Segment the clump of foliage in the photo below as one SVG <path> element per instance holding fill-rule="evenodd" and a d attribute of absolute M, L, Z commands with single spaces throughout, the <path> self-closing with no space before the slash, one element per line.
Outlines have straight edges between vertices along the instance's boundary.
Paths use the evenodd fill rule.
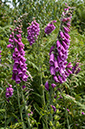
<path fill-rule="evenodd" d="M 52 69 L 49 69 L 49 63 L 50 57 L 49 53 L 57 53 L 57 51 L 54 52 L 54 48 L 50 51 L 51 46 L 55 46 L 57 39 L 63 46 L 62 42 L 64 39 L 62 31 L 64 32 L 63 28 L 63 24 L 59 31 L 59 26 L 61 19 L 60 17 L 62 12 L 65 7 L 66 0 L 64 1 L 61 0 L 56 2 L 54 1 L 45 1 L 47 0 L 41 1 L 36 0 L 32 1 L 28 1 L 18 1 L 20 2 L 13 1 L 14 8 L 12 9 L 7 5 L 5 0 L 4 4 L 1 0 L 0 8 L 1 6 L 0 15 L 0 57 L 0 128 L 4 128 L 17 129 L 21 128 L 44 129 L 78 129 L 76 128 L 83 129 L 85 126 L 85 95 L 84 91 L 85 87 L 85 61 L 84 57 L 85 53 L 85 47 L 84 41 L 85 43 L 84 30 L 84 24 L 80 24 L 83 22 L 84 18 L 77 18 L 79 17 L 83 16 L 83 12 L 81 10 L 81 15 L 79 15 L 80 10 L 84 9 L 84 1 L 81 6 L 81 1 L 77 2 L 78 1 L 69 1 L 69 6 L 74 6 L 75 10 L 73 14 L 72 22 L 72 26 L 70 28 L 70 33 L 69 31 L 70 39 L 69 52 L 67 60 L 68 62 L 72 62 L 73 65 L 71 69 L 71 64 L 68 66 L 71 70 L 75 68 L 75 71 L 72 71 L 72 74 L 70 74 L 66 81 L 61 84 L 59 82 L 57 83 L 53 79 L 55 72 L 52 71 Z M 27 37 L 27 27 L 31 28 L 30 27 L 30 23 L 35 19 L 38 24 L 39 24 L 40 30 L 39 34 L 32 45 L 29 44 Z M 22 28 L 22 38 L 16 36 L 19 30 L 19 28 L 15 33 L 13 39 L 13 43 L 11 39 L 11 45 L 16 48 L 17 47 L 17 49 L 12 49 L 8 49 L 7 46 L 9 43 L 9 36 L 12 30 L 21 26 Z M 25 56 L 26 60 L 23 64 L 18 61 L 12 59 L 13 50 L 15 55 L 16 52 L 16 60 L 17 58 L 17 50 L 19 48 L 19 53 Z M 24 66 L 26 62 L 27 65 L 25 71 L 29 78 L 23 81 L 21 74 Z M 12 75 L 14 71 L 14 74 L 20 75 L 21 82 L 17 85 L 16 81 L 12 80 Z M 16 73 L 15 66 L 13 69 L 13 63 L 20 63 L 21 64 L 17 66 L 18 72 Z M 49 31 L 45 30 L 45 28 L 52 29 Z M 81 68 L 80 73 L 77 69 Z M 55 19 L 57 22 L 52 23 Z M 22 48 L 20 48 L 17 44 L 18 43 Z M 59 32 L 58 38 L 57 35 L 55 35 Z M 21 50 L 23 47 L 24 51 Z M 79 8 L 77 11 L 77 6 Z M 64 46 L 65 48 L 65 43 Z M 52 62 L 52 57 L 51 60 Z"/>

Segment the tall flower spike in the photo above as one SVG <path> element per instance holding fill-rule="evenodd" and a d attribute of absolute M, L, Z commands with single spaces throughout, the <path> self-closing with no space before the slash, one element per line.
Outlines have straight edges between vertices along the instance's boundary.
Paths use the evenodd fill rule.
<path fill-rule="evenodd" d="M 68 49 L 70 45 L 70 37 L 68 33 L 70 30 L 70 25 L 71 25 L 70 23 L 72 15 L 71 13 L 73 12 L 71 10 L 72 8 L 66 5 L 66 8 L 65 8 L 63 13 L 62 14 L 60 29 L 58 35 L 57 40 L 55 46 L 52 46 L 50 50 L 50 61 L 49 59 L 50 67 L 50 72 L 53 77 L 54 81 L 57 83 L 61 83 L 61 84 L 66 81 L 66 79 L 71 73 L 72 75 L 72 71 L 69 69 L 72 67 L 71 62 L 69 63 L 67 62 L 68 54 Z M 55 85 L 53 84 L 50 86 L 55 87 Z M 51 24 L 48 24 L 48 29 L 50 25 Z M 48 35 L 49 33 L 50 32 L 52 31 L 48 31 Z M 79 73 L 80 68 L 78 71 Z"/>
<path fill-rule="evenodd" d="M 36 21 L 37 20 L 35 20 L 31 22 L 31 24 L 27 29 L 28 37 L 27 38 L 31 46 L 34 42 L 35 44 L 36 39 L 37 40 L 40 30 L 39 25 Z"/>
<path fill-rule="evenodd" d="M 26 70 L 27 72 L 26 68 L 27 69 L 26 65 L 27 65 L 25 62 L 26 60 L 24 56 L 25 56 L 24 45 L 21 40 L 22 39 L 21 34 L 22 33 L 21 28 L 17 27 L 13 30 L 15 31 L 13 33 L 12 31 L 9 39 L 10 44 L 6 46 L 8 47 L 6 48 L 10 48 L 14 50 L 12 57 L 14 61 L 13 70 L 12 78 L 17 84 L 21 82 L 22 81 L 27 81 L 28 75 L 27 77 Z"/>

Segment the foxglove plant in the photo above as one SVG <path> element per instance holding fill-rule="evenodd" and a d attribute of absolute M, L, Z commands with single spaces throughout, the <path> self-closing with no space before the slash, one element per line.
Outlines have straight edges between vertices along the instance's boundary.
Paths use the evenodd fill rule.
<path fill-rule="evenodd" d="M 72 75 L 72 71 L 70 69 L 72 66 L 70 61 L 68 64 L 67 60 L 68 56 L 68 49 L 70 45 L 70 37 L 68 33 L 70 30 L 71 23 L 72 13 L 72 8 L 67 6 L 65 7 L 67 8 L 65 8 L 63 13 L 62 14 L 61 23 L 58 36 L 57 37 L 56 45 L 53 45 L 50 50 L 50 61 L 49 59 L 50 67 L 50 72 L 53 77 L 53 78 L 56 83 L 60 83 L 61 84 L 66 81 L 66 79 L 71 73 Z M 52 87 L 54 86 L 52 85 L 51 85 Z"/>
<path fill-rule="evenodd" d="M 22 31 L 20 27 L 17 27 L 13 30 L 15 31 L 11 33 L 9 40 L 10 44 L 7 45 L 7 48 L 10 48 L 14 50 L 12 57 L 12 58 L 14 61 L 13 69 L 12 72 L 13 70 L 12 78 L 17 84 L 21 82 L 21 79 L 23 81 L 27 81 L 28 76 L 26 73 L 27 66 L 26 68 L 27 64 L 25 62 L 26 60 L 24 56 L 25 56 L 24 45 L 21 40 L 22 39 L 21 35 Z"/>
<path fill-rule="evenodd" d="M 70 44 L 70 37 L 69 35 L 71 23 L 72 13 L 72 8 L 67 6 L 66 4 L 66 8 L 65 8 L 63 13 L 62 14 L 61 23 L 59 31 L 57 38 L 56 44 L 53 44 L 51 48 L 50 49 L 49 56 L 50 54 L 49 64 L 50 62 L 50 72 L 52 76 L 53 79 L 55 83 L 50 84 L 52 85 L 51 86 L 50 88 L 49 85 L 48 80 L 45 84 L 45 88 L 48 92 L 49 90 L 50 102 L 51 100 L 50 104 L 52 104 L 51 107 L 53 108 L 54 112 L 56 112 L 56 108 L 53 104 L 53 98 L 50 97 L 53 96 L 53 95 L 55 91 L 51 90 L 54 89 L 57 85 L 58 84 L 62 84 L 62 83 L 66 81 L 67 77 L 71 74 L 72 74 L 71 67 L 72 69 L 72 65 L 70 61 L 68 64 L 67 60 L 68 56 L 69 49 L 68 51 Z M 56 99 L 58 100 L 62 98 L 61 94 L 60 93 L 60 98 Z M 52 31 L 47 31 L 48 32 L 47 34 L 49 34 L 49 32 L 50 32 Z M 54 98 L 56 98 L 55 95 Z M 50 116 L 51 118 L 53 117 L 51 116 Z M 56 83 L 57 83 L 56 85 L 55 82 Z"/>
<path fill-rule="evenodd" d="M 31 44 L 32 46 L 33 42 L 34 44 L 37 39 L 40 31 L 39 24 L 35 21 L 37 20 L 35 20 L 31 22 L 31 24 L 27 29 L 28 37 L 27 38 L 29 42 L 30 46 Z"/>

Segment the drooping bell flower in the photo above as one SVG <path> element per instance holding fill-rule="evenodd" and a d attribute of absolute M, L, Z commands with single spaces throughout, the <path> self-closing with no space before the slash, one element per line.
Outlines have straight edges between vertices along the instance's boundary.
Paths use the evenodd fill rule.
<path fill-rule="evenodd" d="M 54 64 L 54 54 L 52 53 L 51 52 L 50 59 L 49 63 L 52 65 Z"/>
<path fill-rule="evenodd" d="M 45 84 L 45 88 L 48 92 L 49 88 L 49 85 L 47 80 Z"/>
<path fill-rule="evenodd" d="M 56 84 L 52 83 L 51 85 L 53 88 L 56 87 Z"/>

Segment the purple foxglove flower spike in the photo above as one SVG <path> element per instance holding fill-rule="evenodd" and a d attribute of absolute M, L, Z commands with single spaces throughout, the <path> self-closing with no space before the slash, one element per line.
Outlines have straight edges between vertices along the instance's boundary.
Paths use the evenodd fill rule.
<path fill-rule="evenodd" d="M 35 20 L 31 22 L 31 27 L 30 25 L 27 29 L 28 37 L 27 37 L 30 44 L 31 46 L 34 42 L 35 44 L 36 39 L 37 40 L 40 30 L 39 25 L 36 21 L 37 20 Z"/>
<path fill-rule="evenodd" d="M 71 68 L 72 67 L 71 62 L 69 63 L 66 61 L 68 57 L 68 49 L 70 45 L 70 37 L 68 33 L 71 30 L 69 29 L 71 24 L 70 23 L 72 15 L 72 13 L 71 9 L 74 9 L 66 5 L 65 11 L 62 14 L 60 29 L 58 34 L 56 43 L 56 47 L 55 49 L 55 45 L 51 47 L 50 52 L 50 61 L 49 59 L 50 67 L 50 71 L 52 75 L 55 82 L 57 83 L 61 83 L 61 84 L 66 81 L 66 79 L 71 73 L 72 75 L 72 71 L 68 68 Z M 74 67 L 73 70 L 75 69 Z"/>
<path fill-rule="evenodd" d="M 26 65 L 25 60 L 26 62 L 26 60 L 24 56 L 25 55 L 25 51 L 22 49 L 24 49 L 24 45 L 21 40 L 22 39 L 21 34 L 22 33 L 21 28 L 17 27 L 15 28 L 16 30 L 17 31 L 13 30 L 15 31 L 11 33 L 9 40 L 9 42 L 11 42 L 8 46 L 7 44 L 8 49 L 12 44 L 13 46 L 12 50 L 13 48 L 14 50 L 12 57 L 14 61 L 13 70 L 12 79 L 16 81 L 16 83 L 20 83 L 22 79 L 22 81 L 27 81 L 28 76 L 26 74 L 26 68 L 27 70 Z"/>

